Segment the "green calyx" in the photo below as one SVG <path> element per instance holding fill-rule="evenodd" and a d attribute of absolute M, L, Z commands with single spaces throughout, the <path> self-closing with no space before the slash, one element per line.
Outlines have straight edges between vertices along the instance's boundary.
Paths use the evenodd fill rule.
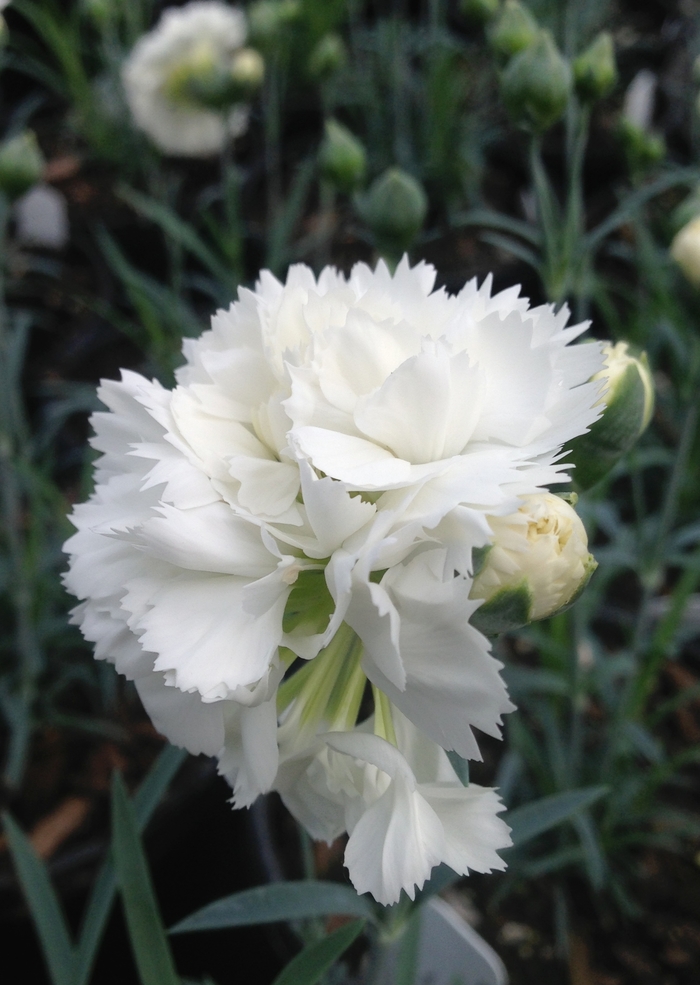
<path fill-rule="evenodd" d="M 347 53 L 345 45 L 341 37 L 336 32 L 330 32 L 322 37 L 309 56 L 308 69 L 308 75 L 314 82 L 324 82 L 345 66 L 347 59 Z"/>
<path fill-rule="evenodd" d="M 358 196 L 355 203 L 358 212 L 373 234 L 378 250 L 391 262 L 396 262 L 410 246 L 422 227 L 427 214 L 428 200 L 422 185 L 410 175 L 398 168 L 392 167 L 383 173 L 372 185 L 366 195 Z"/>
<path fill-rule="evenodd" d="M 363 183 L 366 171 L 366 154 L 363 145 L 347 128 L 334 119 L 326 120 L 324 137 L 319 152 L 319 163 L 322 176 L 331 186 L 344 193 L 351 193 Z"/>
<path fill-rule="evenodd" d="M 539 30 L 537 22 L 527 7 L 516 0 L 506 0 L 500 15 L 493 23 L 489 36 L 489 42 L 492 49 L 499 60 L 504 63 L 526 49 L 536 40 Z"/>
<path fill-rule="evenodd" d="M 475 628 L 487 636 L 494 636 L 521 628 L 530 622 L 533 603 L 533 597 L 527 579 L 523 578 L 521 582 L 515 586 L 504 587 L 498 591 L 472 614 L 470 621 Z"/>
<path fill-rule="evenodd" d="M 279 687 L 277 701 L 278 712 L 282 713 L 294 702 L 292 712 L 301 734 L 308 736 L 313 735 L 322 727 L 328 730 L 347 730 L 353 727 L 357 720 L 367 680 L 361 666 L 363 648 L 360 639 L 348 625 L 343 622 L 327 647 L 314 658 L 306 663 Z"/>
<path fill-rule="evenodd" d="M 41 179 L 44 170 L 45 162 L 33 131 L 27 130 L 15 137 L 0 144 L 0 191 L 12 202 L 23 195 Z"/>
<path fill-rule="evenodd" d="M 460 11 L 467 19 L 478 24 L 485 24 L 492 20 L 498 12 L 500 4 L 500 0 L 461 0 L 460 5 Z"/>
<path fill-rule="evenodd" d="M 573 479 L 575 486 L 581 490 L 589 488 L 603 479 L 622 456 L 632 448 L 650 422 L 654 406 L 654 388 L 646 354 L 636 357 L 628 353 L 626 343 L 621 343 L 613 347 L 608 347 L 608 367 L 594 378 L 609 379 L 609 387 L 603 398 L 605 408 L 602 416 L 593 424 L 588 432 L 574 439 L 566 459 L 575 464 Z"/>
<path fill-rule="evenodd" d="M 570 67 L 558 50 L 550 31 L 541 30 L 531 44 L 512 59 L 503 73 L 502 82 L 503 98 L 509 113 L 517 123 L 537 133 L 544 132 L 562 117 L 566 109 L 571 93 L 572 80 Z"/>
<path fill-rule="evenodd" d="M 591 103 L 606 95 L 614 86 L 617 80 L 617 70 L 612 36 L 606 32 L 602 32 L 586 50 L 574 60 L 573 66 L 574 82 L 577 94 L 582 102 Z"/>

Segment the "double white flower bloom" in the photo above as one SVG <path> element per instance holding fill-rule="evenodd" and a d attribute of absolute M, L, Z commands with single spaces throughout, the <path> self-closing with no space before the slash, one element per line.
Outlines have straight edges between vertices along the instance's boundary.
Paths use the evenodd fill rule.
<path fill-rule="evenodd" d="M 122 67 L 122 79 L 128 103 L 136 123 L 164 153 L 193 157 L 204 157 L 217 153 L 227 140 L 244 133 L 248 122 L 248 111 L 244 105 L 235 105 L 224 112 L 218 112 L 189 97 L 187 82 L 228 71 L 246 39 L 247 27 L 244 11 L 215 0 L 194 0 L 181 8 L 172 7 L 165 10 L 157 26 L 139 40 Z"/>
<path fill-rule="evenodd" d="M 469 282 L 456 297 L 433 289 L 435 270 L 402 262 L 393 277 L 381 261 L 374 272 L 358 263 L 348 280 L 329 267 L 316 280 L 308 267 L 291 267 L 285 285 L 264 271 L 254 293 L 245 289 L 229 311 L 215 314 L 210 331 L 184 344 L 185 363 L 173 392 L 130 371 L 99 390 L 109 412 L 94 414 L 97 488 L 89 502 L 75 509 L 68 588 L 82 600 L 73 617 L 101 657 L 133 680 L 158 729 L 191 752 L 218 756 L 238 807 L 275 788 L 313 836 L 331 839 L 348 829 L 347 865 L 356 887 L 389 904 L 421 884 L 440 860 L 461 871 L 499 867 L 496 849 L 510 844 L 494 791 L 460 784 L 444 750 L 479 759 L 473 727 L 498 737 L 502 714 L 512 709 L 487 639 L 471 626 L 472 551 L 493 537 L 487 517 L 512 514 L 523 497 L 562 479 L 561 446 L 596 420 L 600 383 L 587 382 L 603 365 L 599 345 L 568 346 L 586 326 L 565 327 L 569 312 L 546 306 L 530 310 L 515 288 L 490 297 L 490 283 Z"/>

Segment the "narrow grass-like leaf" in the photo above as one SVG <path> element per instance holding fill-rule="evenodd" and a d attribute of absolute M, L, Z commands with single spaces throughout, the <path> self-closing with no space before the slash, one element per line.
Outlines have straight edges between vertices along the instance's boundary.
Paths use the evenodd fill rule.
<path fill-rule="evenodd" d="M 373 919 L 374 913 L 371 902 L 360 896 L 351 887 L 322 881 L 305 880 L 292 882 L 281 882 L 245 890 L 211 903 L 180 921 L 170 930 L 170 934 L 236 927 L 339 914 Z"/>
<path fill-rule="evenodd" d="M 115 772 L 112 787 L 112 850 L 115 867 L 123 901 L 131 945 L 142 985 L 180 985 L 166 933 L 159 912 L 145 856 L 138 832 L 135 811 L 127 796 L 121 776 Z"/>
<path fill-rule="evenodd" d="M 545 797 L 517 808 L 505 815 L 505 819 L 511 828 L 511 836 L 514 846 L 518 847 L 535 837 L 553 828 L 589 807 L 608 792 L 608 788 L 604 786 L 595 786 L 560 793 Z"/>
<path fill-rule="evenodd" d="M 73 985 L 75 954 L 63 912 L 45 867 L 27 838 L 9 814 L 5 813 L 3 819 L 7 840 L 20 883 L 32 914 L 53 985 Z"/>
<path fill-rule="evenodd" d="M 210 273 L 228 287 L 233 295 L 237 286 L 232 272 L 223 261 L 218 258 L 188 223 L 184 221 L 169 207 L 123 184 L 118 191 L 119 196 L 126 202 L 140 215 L 158 225 L 165 234 L 186 249 L 200 261 Z"/>
<path fill-rule="evenodd" d="M 116 892 L 116 878 L 111 857 L 108 857 L 103 864 L 95 882 L 87 905 L 78 947 L 75 985 L 85 985 L 89 979 L 96 955 Z M 187 755 L 186 751 L 168 744 L 160 754 L 134 796 L 133 803 L 138 832 L 143 831 L 174 776 Z"/>
<path fill-rule="evenodd" d="M 273 985 L 315 985 L 357 938 L 364 928 L 364 920 L 356 920 L 345 925 L 322 939 L 311 944 L 298 954 L 283 970 L 274 981 Z"/>

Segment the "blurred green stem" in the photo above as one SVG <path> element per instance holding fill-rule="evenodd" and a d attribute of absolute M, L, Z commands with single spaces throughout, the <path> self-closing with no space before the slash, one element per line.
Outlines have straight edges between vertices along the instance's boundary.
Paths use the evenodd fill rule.
<path fill-rule="evenodd" d="M 17 340 L 13 338 L 5 302 L 5 267 L 7 226 L 9 215 L 9 201 L 0 194 L 0 380 L 3 395 L 0 404 L 0 482 L 3 523 L 10 567 L 9 591 L 15 619 L 15 645 L 19 663 L 18 688 L 15 697 L 20 703 L 24 719 L 28 716 L 36 694 L 36 681 L 42 665 L 41 649 L 34 625 L 32 584 L 27 565 L 28 554 L 24 537 L 23 502 L 20 479 L 23 453 L 27 438 L 22 405 Z M 12 729 L 12 741 L 4 777 L 10 786 L 16 786 L 21 778 L 30 729 L 17 726 Z"/>

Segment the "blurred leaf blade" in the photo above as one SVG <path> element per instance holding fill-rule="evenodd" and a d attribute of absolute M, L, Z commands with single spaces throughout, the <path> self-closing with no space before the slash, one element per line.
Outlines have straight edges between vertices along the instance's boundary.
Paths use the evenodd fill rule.
<path fill-rule="evenodd" d="M 518 847 L 570 819 L 602 798 L 608 791 L 607 786 L 595 786 L 577 790 L 567 791 L 539 799 L 510 811 L 504 818 L 511 828 L 511 836 L 514 846 Z"/>
<path fill-rule="evenodd" d="M 183 919 L 170 929 L 170 934 L 244 926 L 334 915 L 338 914 L 373 919 L 372 904 L 349 886 L 314 880 L 304 881 L 275 883 L 242 891 L 214 902 Z"/>
<path fill-rule="evenodd" d="M 273 985 L 315 985 L 357 938 L 364 928 L 364 920 L 356 920 L 341 927 L 324 938 L 309 945 L 292 960 L 275 979 Z"/>
<path fill-rule="evenodd" d="M 37 855 L 28 839 L 10 815 L 5 813 L 3 819 L 9 847 L 24 894 L 32 914 L 53 985 L 73 985 L 76 956 L 63 912 L 42 860 Z"/>
<path fill-rule="evenodd" d="M 142 985 L 180 985 L 166 933 L 162 923 L 145 856 L 138 832 L 136 814 L 128 798 L 120 775 L 115 772 L 112 788 L 112 849 L 115 868 L 122 896 L 131 945 Z"/>

